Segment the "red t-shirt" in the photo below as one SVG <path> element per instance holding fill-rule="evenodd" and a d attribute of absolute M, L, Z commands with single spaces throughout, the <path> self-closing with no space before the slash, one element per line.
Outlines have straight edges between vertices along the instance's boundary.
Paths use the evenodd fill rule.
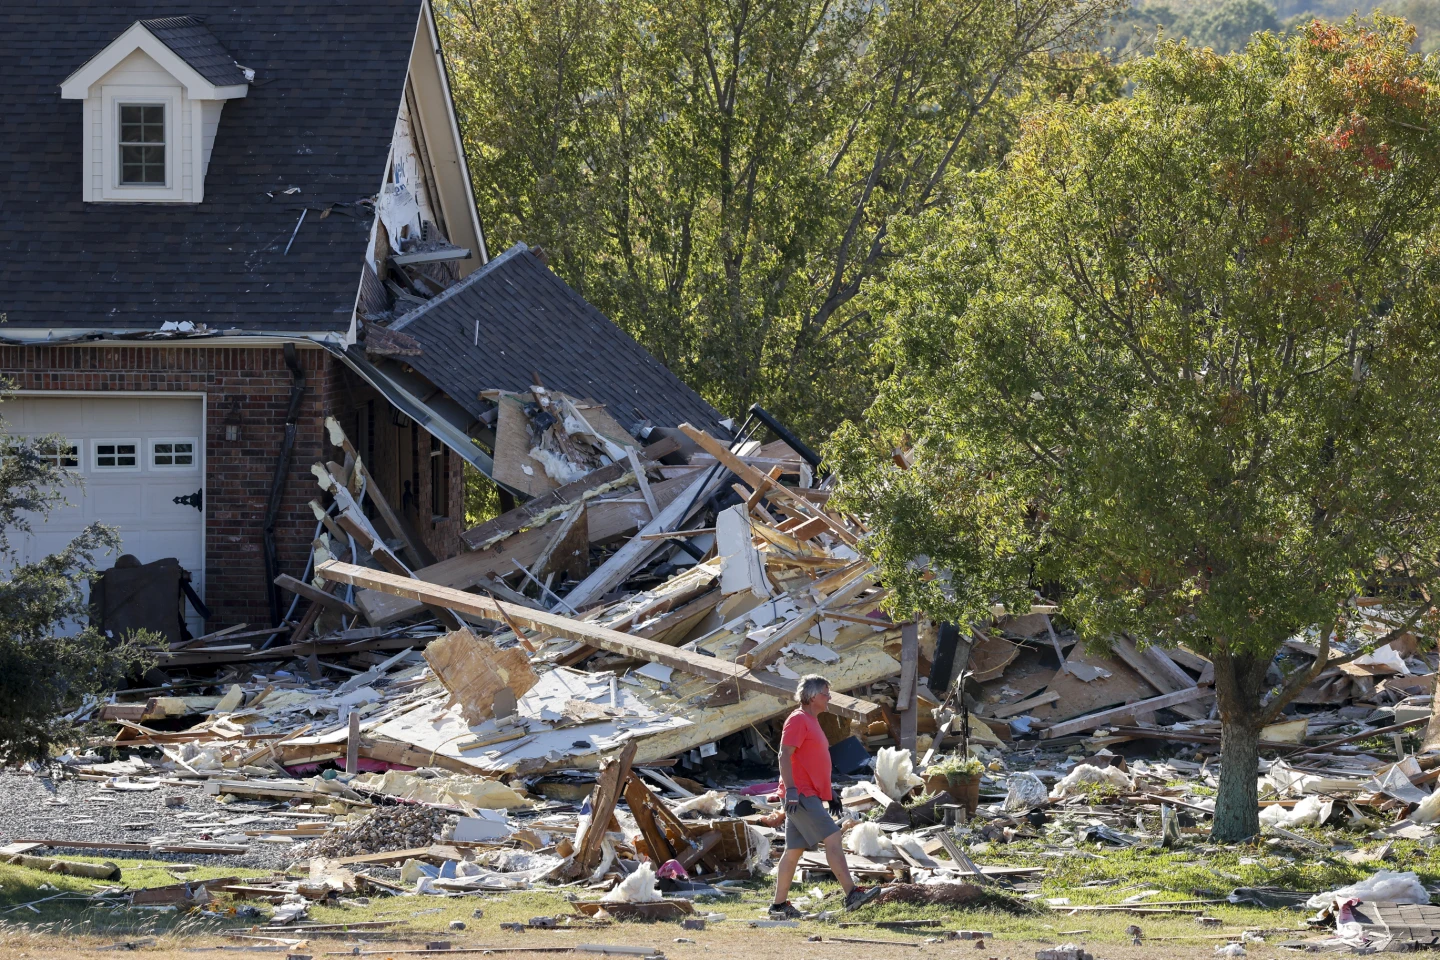
<path fill-rule="evenodd" d="M 814 796 L 828 802 L 832 799 L 831 782 L 831 761 L 828 740 L 817 720 L 802 709 L 797 709 L 787 719 L 783 728 L 781 745 L 796 747 L 791 759 L 794 785 L 801 796 Z"/>

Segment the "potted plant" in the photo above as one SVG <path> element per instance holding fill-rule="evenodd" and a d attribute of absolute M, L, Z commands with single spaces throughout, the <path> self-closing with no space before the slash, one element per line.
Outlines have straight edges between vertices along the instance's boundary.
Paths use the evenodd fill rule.
<path fill-rule="evenodd" d="M 949 755 L 926 767 L 927 785 L 932 782 L 931 778 L 944 777 L 945 787 L 957 804 L 964 805 L 967 815 L 973 815 L 978 807 L 980 778 L 985 766 L 978 759 L 966 756 Z"/>

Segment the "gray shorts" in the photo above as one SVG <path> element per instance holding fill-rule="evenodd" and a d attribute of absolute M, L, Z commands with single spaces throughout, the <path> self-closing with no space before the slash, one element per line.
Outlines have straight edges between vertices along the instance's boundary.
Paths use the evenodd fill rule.
<path fill-rule="evenodd" d="M 787 813 L 785 833 L 785 850 L 799 849 L 806 850 L 819 846 L 826 838 L 840 830 L 840 826 L 831 818 L 826 808 L 825 801 L 813 796 L 802 796 L 798 808 L 792 813 Z"/>

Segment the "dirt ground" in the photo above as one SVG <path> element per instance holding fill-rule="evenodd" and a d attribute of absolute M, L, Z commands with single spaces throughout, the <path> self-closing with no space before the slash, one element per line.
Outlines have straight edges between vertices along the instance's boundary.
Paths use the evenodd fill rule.
<path fill-rule="evenodd" d="M 809 942 L 806 934 L 792 929 L 753 929 L 740 923 L 728 923 L 688 932 L 672 924 L 621 924 L 607 930 L 506 933 L 491 929 L 431 933 L 428 938 L 450 940 L 453 950 L 493 948 L 497 956 L 507 953 L 517 957 L 536 948 L 570 947 L 584 943 L 650 947 L 671 960 L 716 960 L 733 957 L 748 960 L 854 960 L 927 957 L 972 958 L 986 960 L 1031 960 L 1038 951 L 1063 941 L 1006 940 L 926 942 L 926 938 L 872 930 L 836 930 L 833 936 L 883 942 L 843 943 L 824 933 L 822 942 Z M 271 947 L 248 950 L 235 939 L 165 937 L 131 952 L 116 946 L 117 941 L 49 935 L 9 935 L 0 942 L 0 959 L 54 957 L 113 959 L 118 953 L 154 960 L 193 960 L 206 956 L 345 956 L 359 946 L 362 955 L 385 958 L 424 948 L 426 937 L 361 945 L 358 941 L 339 938 L 316 940 L 284 950 Z M 1217 940 L 1194 943 L 1093 944 L 1087 947 L 1098 960 L 1196 960 L 1213 958 Z M 1259 960 L 1291 952 L 1252 944 L 1248 955 Z M 1084 936 L 1064 941 L 1087 945 Z M 601 954 L 576 953 L 577 958 Z M 695 942 L 676 942 L 681 937 Z"/>

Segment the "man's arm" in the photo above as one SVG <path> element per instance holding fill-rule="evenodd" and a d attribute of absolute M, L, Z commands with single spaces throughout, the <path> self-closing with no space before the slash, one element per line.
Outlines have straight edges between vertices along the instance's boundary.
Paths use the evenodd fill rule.
<path fill-rule="evenodd" d="M 791 812 L 800 801 L 793 774 L 793 756 L 796 750 L 796 745 L 787 745 L 782 743 L 779 761 L 780 780 L 784 805 L 787 814 Z"/>
<path fill-rule="evenodd" d="M 782 744 L 779 759 L 780 784 L 783 792 L 794 787 L 793 764 L 793 757 L 797 746 Z"/>

